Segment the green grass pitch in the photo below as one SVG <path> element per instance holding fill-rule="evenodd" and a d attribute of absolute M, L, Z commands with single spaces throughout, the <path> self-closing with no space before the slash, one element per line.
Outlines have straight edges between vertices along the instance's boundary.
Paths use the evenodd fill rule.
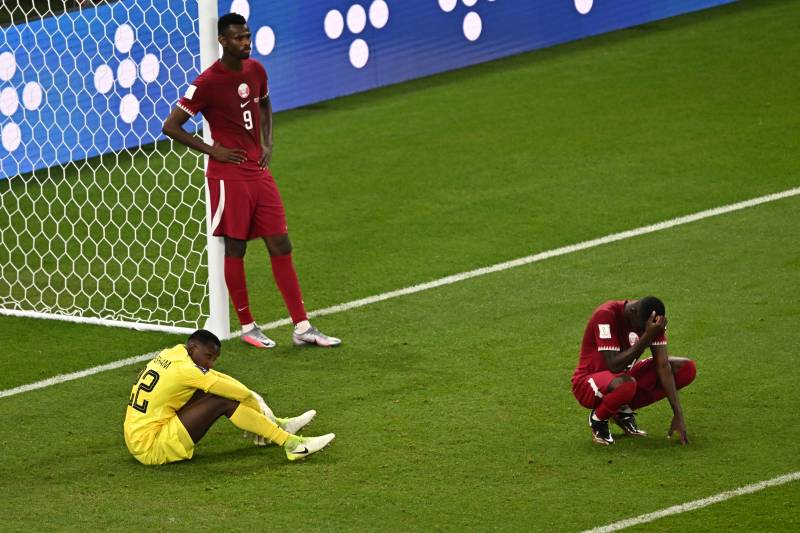
<path fill-rule="evenodd" d="M 127 396 L 138 369 L 132 366 L 0 400 L 0 529 L 11 531 L 88 530 L 403 530 L 581 531 L 800 470 L 796 350 L 794 343 L 800 311 L 799 196 L 318 319 L 319 327 L 345 339 L 338 350 L 295 349 L 287 329 L 271 331 L 280 347 L 265 353 L 226 341 L 218 368 L 263 393 L 279 415 L 315 408 L 320 414 L 307 433 L 337 432 L 333 447 L 301 464 L 288 463 L 277 448 L 251 448 L 225 419 L 213 428 L 188 463 L 145 469 L 126 453 L 121 428 Z M 789 0 L 751 0 L 276 115 L 274 171 L 284 195 L 300 278 L 309 310 L 345 302 L 800 185 L 798 106 L 800 4 Z M 681 394 L 692 445 L 684 448 L 664 438 L 671 414 L 665 402 L 642 410 L 639 423 L 652 434 L 646 439 L 621 438 L 608 450 L 591 444 L 585 416 L 568 389 L 583 329 L 592 308 L 604 300 L 651 294 L 659 295 L 669 308 L 671 353 L 696 358 L 699 378 Z M 177 336 L 0 316 L 0 390 L 182 343 Z M 638 531 L 787 531 L 800 529 L 800 483 L 795 482 L 634 528 Z M 262 246 L 253 242 L 246 261 L 254 310 L 261 323 L 285 316 Z"/>

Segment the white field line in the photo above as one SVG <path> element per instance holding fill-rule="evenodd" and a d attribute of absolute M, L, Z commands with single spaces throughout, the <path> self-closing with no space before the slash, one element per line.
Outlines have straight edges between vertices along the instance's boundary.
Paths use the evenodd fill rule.
<path fill-rule="evenodd" d="M 800 480 L 800 471 L 798 471 L 741 487 L 733 490 L 720 493 L 713 496 L 670 507 L 662 510 L 617 522 L 582 532 L 585 533 L 608 533 L 637 525 L 654 521 L 661 518 L 698 509 L 730 499 L 739 496 L 756 492 L 771 487 L 785 484 L 794 481 Z"/>
<path fill-rule="evenodd" d="M 696 213 L 574 244 L 505 262 L 449 276 L 428 282 L 321 309 L 309 313 L 309 318 L 337 313 L 391 299 L 432 289 L 488 274 L 494 273 L 618 241 L 656 232 L 712 217 L 799 195 L 800 187 L 702 211 Z M 91 368 L 78 372 L 60 375 L 37 382 L 6 390 L 0 391 L 1 398 L 43 388 L 144 361 L 153 357 L 154 354 L 145 354 Z M 272 329 L 292 323 L 288 318 L 264 324 L 261 329 Z"/>
<path fill-rule="evenodd" d="M 11 396 L 35 390 L 70 381 L 79 379 L 106 371 L 112 370 L 152 359 L 159 351 L 149 353 L 120 360 L 83 370 L 67 374 L 58 375 L 44 380 L 6 390 L 0 391 L 0 398 Z"/>

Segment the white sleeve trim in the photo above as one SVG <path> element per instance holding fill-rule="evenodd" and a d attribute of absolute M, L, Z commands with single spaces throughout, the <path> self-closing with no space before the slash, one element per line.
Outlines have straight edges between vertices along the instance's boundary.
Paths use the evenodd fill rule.
<path fill-rule="evenodd" d="M 598 347 L 598 351 L 601 350 L 616 351 L 620 351 L 620 347 L 619 346 L 605 345 L 599 345 Z"/>
<path fill-rule="evenodd" d="M 195 116 L 195 113 L 193 112 L 185 106 L 179 103 L 178 102 L 177 107 L 181 109 L 193 117 Z"/>

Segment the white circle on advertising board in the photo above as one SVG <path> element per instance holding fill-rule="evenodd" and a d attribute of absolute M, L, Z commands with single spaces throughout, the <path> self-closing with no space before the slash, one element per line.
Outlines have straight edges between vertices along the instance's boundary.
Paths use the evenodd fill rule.
<path fill-rule="evenodd" d="M 445 12 L 450 12 L 454 10 L 457 4 L 457 0 L 438 0 L 439 7 Z"/>
<path fill-rule="evenodd" d="M 15 72 L 16 68 L 16 62 L 15 58 L 13 54 L 9 52 L 5 52 L 0 55 L 0 80 L 6 81 L 10 80 L 13 76 Z"/>
<path fill-rule="evenodd" d="M 107 65 L 103 64 L 97 68 L 94 74 L 94 85 L 97 91 L 102 94 L 108 93 L 112 88 L 114 81 L 114 75 L 112 69 Z"/>
<path fill-rule="evenodd" d="M 249 19 L 250 11 L 250 6 L 248 0 L 234 0 L 231 5 L 230 12 L 239 14 L 245 18 L 246 20 Z"/>
<path fill-rule="evenodd" d="M 154 54 L 148 53 L 143 58 L 139 67 L 140 74 L 143 80 L 148 83 L 155 81 L 157 79 L 160 69 L 160 64 L 157 57 Z"/>
<path fill-rule="evenodd" d="M 591 10 L 593 6 L 593 0 L 574 0 L 574 4 L 576 9 L 579 13 L 583 15 L 588 14 Z"/>
<path fill-rule="evenodd" d="M 263 26 L 257 31 L 255 41 L 257 51 L 262 55 L 268 55 L 273 51 L 275 44 L 275 35 L 273 30 L 268 26 Z"/>
<path fill-rule="evenodd" d="M 479 15 L 475 12 L 469 12 L 465 17 L 463 23 L 463 32 L 466 38 L 470 41 L 475 41 L 480 37 L 482 30 L 482 21 Z"/>
<path fill-rule="evenodd" d="M 128 53 L 131 49 L 135 40 L 135 35 L 133 29 L 127 24 L 122 24 L 116 30 L 114 38 L 115 46 L 120 53 Z"/>
<path fill-rule="evenodd" d="M 138 116 L 140 108 L 138 99 L 134 95 L 130 94 L 123 97 L 120 102 L 120 116 L 125 123 L 132 124 Z"/>
<path fill-rule="evenodd" d="M 18 125 L 13 122 L 11 122 L 3 126 L 1 135 L 2 139 L 2 144 L 5 149 L 10 152 L 11 152 L 17 149 L 21 142 L 21 131 Z"/>
<path fill-rule="evenodd" d="M 17 93 L 13 88 L 8 87 L 0 91 L 0 113 L 6 116 L 11 116 L 16 112 L 19 106 L 19 99 Z"/>
<path fill-rule="evenodd" d="M 350 47 L 349 54 L 350 61 L 353 66 L 358 69 L 363 68 L 367 63 L 369 56 L 369 49 L 367 43 L 362 39 L 355 39 Z"/>
<path fill-rule="evenodd" d="M 23 104 L 25 108 L 32 111 L 38 109 L 42 102 L 43 92 L 40 85 L 35 82 L 29 82 L 24 87 L 22 95 Z"/>
<path fill-rule="evenodd" d="M 365 29 L 367 17 L 366 13 L 363 7 L 358 4 L 354 4 L 348 9 L 347 16 L 347 28 L 354 34 L 358 34 Z"/>
<path fill-rule="evenodd" d="M 370 6 L 369 11 L 369 20 L 373 27 L 380 29 L 384 27 L 388 21 L 389 15 L 389 9 L 387 3 L 383 0 L 374 0 Z"/>
<path fill-rule="evenodd" d="M 342 35 L 344 27 L 344 19 L 342 15 L 339 11 L 334 9 L 329 11 L 326 15 L 324 21 L 324 27 L 326 35 L 331 39 L 336 39 Z"/>
<path fill-rule="evenodd" d="M 124 88 L 130 88 L 134 83 L 137 76 L 137 66 L 131 59 L 126 59 L 121 61 L 117 69 L 117 78 L 120 86 Z"/>

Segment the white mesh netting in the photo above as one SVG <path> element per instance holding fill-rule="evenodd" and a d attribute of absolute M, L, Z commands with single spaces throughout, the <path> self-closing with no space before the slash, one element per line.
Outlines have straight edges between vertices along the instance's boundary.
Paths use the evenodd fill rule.
<path fill-rule="evenodd" d="M 167 141 L 158 142 L 162 121 L 200 68 L 197 28 L 197 3 L 174 0 L 148 0 L 109 2 L 2 1 L 0 12 L 0 200 L 0 314 L 32 313 L 183 327 L 197 326 L 207 313 L 207 284 L 203 158 Z"/>

